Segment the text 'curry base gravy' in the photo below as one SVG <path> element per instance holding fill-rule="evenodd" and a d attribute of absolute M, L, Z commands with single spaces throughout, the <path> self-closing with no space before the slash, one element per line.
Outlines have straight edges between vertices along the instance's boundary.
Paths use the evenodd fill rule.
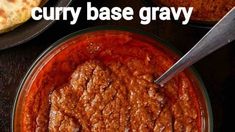
<path fill-rule="evenodd" d="M 155 84 L 153 81 L 175 62 L 176 58 L 162 46 L 156 42 L 150 41 L 145 41 L 144 37 L 132 33 L 115 31 L 102 31 L 104 32 L 90 33 L 76 37 L 66 42 L 66 46 L 47 63 L 42 68 L 34 80 L 28 91 L 23 104 L 22 121 L 21 131 L 104 131 L 154 131 L 158 132 L 163 131 L 191 131 L 196 132 L 201 130 L 200 102 L 195 91 L 197 89 L 195 84 L 190 78 L 189 73 L 183 72 L 170 81 L 162 88 Z"/>

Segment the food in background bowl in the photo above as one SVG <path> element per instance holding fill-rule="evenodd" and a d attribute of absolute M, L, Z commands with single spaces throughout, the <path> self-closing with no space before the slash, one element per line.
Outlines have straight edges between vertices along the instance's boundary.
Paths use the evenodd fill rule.
<path fill-rule="evenodd" d="M 59 42 L 54 47 L 43 54 L 30 71 L 24 80 L 20 88 L 21 90 L 15 107 L 14 116 L 14 130 L 26 132 L 29 131 L 191 131 L 195 132 L 208 131 L 211 129 L 210 123 L 211 119 L 210 106 L 202 86 L 192 72 L 186 70 L 175 77 L 163 87 L 160 87 L 153 81 L 171 66 L 178 58 L 173 52 L 159 41 L 138 33 L 121 30 L 110 29 L 104 30 L 93 29 L 82 33 L 70 35 L 70 38 Z"/>
<path fill-rule="evenodd" d="M 1 0 L 0 3 L 0 33 L 6 32 L 12 30 L 29 19 L 31 16 L 31 8 L 39 6 L 43 2 L 46 0 Z"/>
<path fill-rule="evenodd" d="M 152 0 L 154 3 L 159 5 L 160 4 L 165 6 L 182 7 L 194 7 L 193 13 L 191 17 L 191 20 L 196 21 L 211 22 L 215 22 L 219 20 L 230 10 L 235 6 L 235 0 Z"/>

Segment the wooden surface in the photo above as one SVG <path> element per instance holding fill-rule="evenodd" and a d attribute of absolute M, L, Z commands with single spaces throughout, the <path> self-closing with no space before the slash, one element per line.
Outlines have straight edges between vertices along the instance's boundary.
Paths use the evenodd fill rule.
<path fill-rule="evenodd" d="M 75 31 L 89 27 L 100 25 L 121 25 L 140 29 L 154 34 L 167 41 L 180 51 L 184 53 L 190 49 L 209 29 L 204 29 L 194 28 L 187 26 L 182 26 L 174 22 L 165 22 L 155 21 L 146 26 L 140 26 L 138 16 L 135 16 L 135 21 L 131 21 L 103 22 L 99 21 L 87 22 L 84 15 L 79 18 L 79 20 L 76 25 L 70 26 L 68 21 L 58 21 L 46 31 L 34 39 L 22 45 L 12 48 L 6 50 L 0 51 L 0 131 L 10 131 L 11 119 L 13 105 L 17 90 L 20 82 L 33 62 L 44 50 L 54 42 L 64 36 Z M 201 76 L 209 94 L 212 104 L 214 116 L 214 121 L 215 131 L 224 131 L 232 129 L 232 120 L 235 119 L 234 114 L 233 101 L 235 97 L 232 92 L 235 86 L 235 44 L 233 43 L 219 50 L 196 64 L 195 67 Z M 107 6 L 111 7 L 116 6 L 130 6 L 134 8 L 136 12 L 144 4 L 141 0 L 137 1 L 133 0 L 122 0 L 114 2 L 102 0 L 98 4 L 91 2 L 98 7 L 101 6 Z M 81 2 L 74 1 L 72 6 L 85 6 L 85 1 Z M 83 14 L 87 14 L 84 11 Z"/>

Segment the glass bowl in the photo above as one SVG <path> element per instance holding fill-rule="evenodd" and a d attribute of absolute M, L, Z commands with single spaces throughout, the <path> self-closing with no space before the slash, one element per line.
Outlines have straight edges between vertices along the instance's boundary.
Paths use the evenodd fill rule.
<path fill-rule="evenodd" d="M 144 32 L 139 30 L 130 29 L 126 27 L 103 26 L 101 27 L 95 27 L 79 31 L 71 34 L 59 40 L 53 44 L 39 56 L 28 71 L 21 83 L 19 87 L 18 92 L 16 96 L 12 116 L 12 128 L 11 126 L 12 131 L 21 131 L 22 129 L 23 115 L 24 117 L 23 110 L 24 104 L 27 97 L 27 94 L 31 88 L 38 84 L 34 82 L 36 77 L 42 77 L 44 73 L 40 71 L 47 65 L 50 65 L 50 62 L 53 62 L 53 57 L 59 56 L 61 52 L 65 52 L 68 48 L 76 48 L 76 41 L 87 39 L 89 40 L 89 37 L 97 37 L 101 36 L 105 33 L 111 34 L 124 34 L 122 35 L 128 34 L 137 39 L 141 39 L 141 41 L 147 42 L 152 45 L 156 46 L 165 52 L 169 53 L 169 55 L 175 59 L 175 61 L 179 59 L 180 55 L 176 49 L 170 45 L 165 43 L 164 41 L 157 37 L 149 33 Z M 204 85 L 201 79 L 197 73 L 191 68 L 184 71 L 190 78 L 193 83 L 197 88 L 195 91 L 200 103 L 201 117 L 201 126 L 202 132 L 206 131 L 207 132 L 213 132 L 213 120 L 211 106 L 209 98 Z M 62 79 L 66 81 L 66 79 L 70 73 L 64 72 Z M 62 61 L 64 56 L 61 56 Z M 59 69 L 62 71 L 64 69 Z M 74 60 L 76 64 L 76 60 Z M 62 78 L 58 79 L 59 80 Z M 60 85 L 62 84 L 57 84 Z"/>

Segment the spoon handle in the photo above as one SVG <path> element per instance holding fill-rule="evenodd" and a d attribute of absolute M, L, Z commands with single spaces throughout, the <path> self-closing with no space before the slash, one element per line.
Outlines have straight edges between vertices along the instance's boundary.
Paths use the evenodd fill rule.
<path fill-rule="evenodd" d="M 227 44 L 235 40 L 235 7 L 229 12 L 212 28 L 199 42 L 189 51 L 179 60 L 177 62 L 155 81 L 158 84 L 163 85 L 174 76 L 178 73 L 185 69 L 204 57 L 218 49 Z"/>

